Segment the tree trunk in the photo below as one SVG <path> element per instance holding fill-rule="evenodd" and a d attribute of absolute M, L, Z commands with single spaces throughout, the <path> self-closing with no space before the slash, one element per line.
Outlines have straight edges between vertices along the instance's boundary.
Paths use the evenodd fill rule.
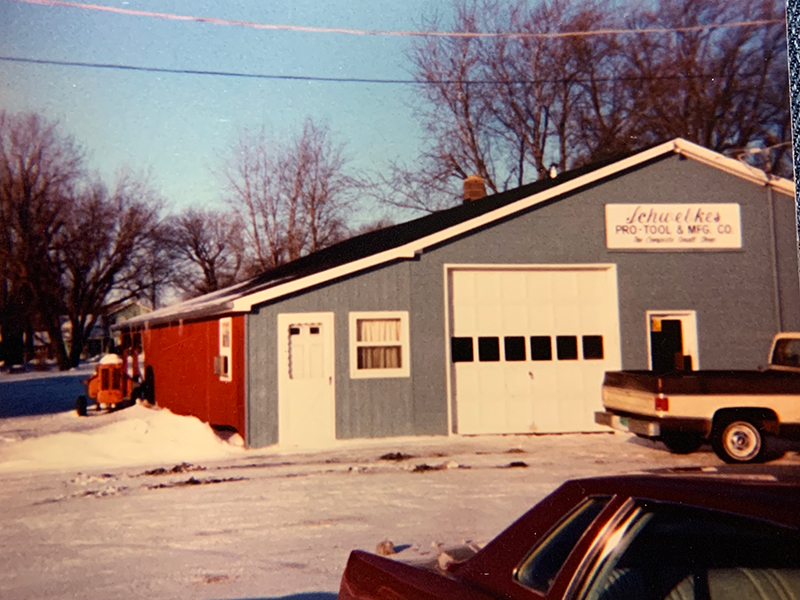
<path fill-rule="evenodd" d="M 2 333 L 2 341 L 0 341 L 0 360 L 4 360 L 6 366 L 23 364 L 24 360 L 24 356 L 23 327 L 13 315 L 5 315 L 0 326 Z"/>
<path fill-rule="evenodd" d="M 82 354 L 85 342 L 83 333 L 73 329 L 73 333 L 70 347 L 69 358 L 70 369 L 79 366 L 81 354 Z"/>
<path fill-rule="evenodd" d="M 60 326 L 58 325 L 58 321 L 56 318 L 56 325 L 52 324 L 48 325 L 47 331 L 49 338 L 51 352 L 55 359 L 59 370 L 64 371 L 70 369 L 70 363 L 66 351 Z"/>

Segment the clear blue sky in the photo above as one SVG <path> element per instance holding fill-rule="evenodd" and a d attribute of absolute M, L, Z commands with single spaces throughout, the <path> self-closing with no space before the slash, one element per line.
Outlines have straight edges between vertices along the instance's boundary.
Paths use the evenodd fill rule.
<path fill-rule="evenodd" d="M 221 163 L 219 155 L 233 144 L 241 127 L 259 128 L 262 124 L 277 135 L 297 132 L 306 116 L 328 123 L 339 141 L 347 142 L 347 153 L 356 169 L 383 169 L 389 160 L 412 160 L 418 151 L 420 131 L 408 103 L 415 88 L 401 85 L 303 82 L 135 72 L 0 62 L 0 107 L 12 112 L 35 111 L 58 121 L 89 153 L 89 165 L 110 182 L 117 167 L 151 172 L 153 182 L 173 207 L 218 204 L 222 190 L 215 172 Z M 363 78 L 410 78 L 409 65 L 404 54 L 411 38 L 274 31 L 119 15 L 73 8 L 41 6 L 0 0 L 0 55 L 52 60 L 123 64 L 161 68 Z M 95 4 L 141 10 L 266 23 L 379 30 L 418 29 L 422 15 L 446 4 L 432 0 L 281 0 L 210 1 L 206 0 L 94 0 Z"/>

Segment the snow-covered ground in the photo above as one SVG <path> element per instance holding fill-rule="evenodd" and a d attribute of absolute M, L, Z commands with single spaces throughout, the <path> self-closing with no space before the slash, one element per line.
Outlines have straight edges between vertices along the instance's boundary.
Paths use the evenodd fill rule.
<path fill-rule="evenodd" d="M 344 442 L 313 452 L 272 449 L 244 450 L 236 437 L 223 442 L 201 421 L 140 405 L 79 418 L 73 404 L 92 365 L 73 373 L 0 374 L 0 560 L 0 598 L 151 598 L 291 598 L 295 600 L 333 600 L 350 549 L 373 550 L 384 539 L 392 540 L 401 558 L 435 557 L 434 544 L 457 545 L 467 540 L 484 543 L 567 478 L 662 467 L 721 464 L 707 449 L 690 456 L 672 456 L 656 445 L 618 434 L 420 438 Z M 800 463 L 794 452 L 781 462 Z"/>

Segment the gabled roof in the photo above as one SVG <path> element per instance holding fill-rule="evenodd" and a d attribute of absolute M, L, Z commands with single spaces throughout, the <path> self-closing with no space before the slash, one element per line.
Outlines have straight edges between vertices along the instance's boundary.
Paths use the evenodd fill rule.
<path fill-rule="evenodd" d="M 554 200 L 605 179 L 675 154 L 696 160 L 757 184 L 771 187 L 794 198 L 795 188 L 793 181 L 771 176 L 738 160 L 729 158 L 682 139 L 678 138 L 636 153 L 595 163 L 565 172 L 554 178 L 539 181 L 403 223 L 357 236 L 263 273 L 244 282 L 131 319 L 119 327 L 146 326 L 186 319 L 208 317 L 225 314 L 249 312 L 254 306 L 379 265 L 411 258 L 428 248 L 549 201 Z"/>

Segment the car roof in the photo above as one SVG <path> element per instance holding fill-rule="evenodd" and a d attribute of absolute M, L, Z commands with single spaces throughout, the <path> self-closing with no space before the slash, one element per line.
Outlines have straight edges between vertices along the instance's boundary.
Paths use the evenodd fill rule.
<path fill-rule="evenodd" d="M 585 496 L 598 495 L 613 495 L 664 502 L 684 504 L 768 520 L 792 527 L 800 527 L 800 465 L 735 465 L 737 466 L 675 468 L 605 477 L 596 477 L 572 481 L 565 485 L 575 485 L 582 489 Z"/>

